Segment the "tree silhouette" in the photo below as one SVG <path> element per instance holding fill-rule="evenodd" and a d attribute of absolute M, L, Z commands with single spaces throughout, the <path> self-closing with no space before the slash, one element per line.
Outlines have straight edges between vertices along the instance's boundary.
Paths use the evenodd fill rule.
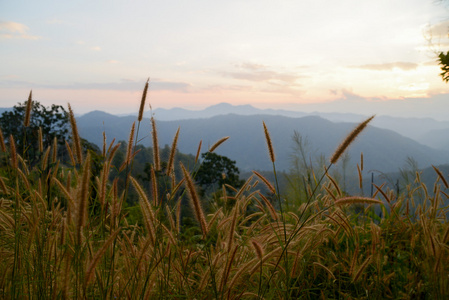
<path fill-rule="evenodd" d="M 445 53 L 443 52 L 442 52 L 439 54 L 438 59 L 439 64 L 442 71 L 443 72 L 439 75 L 443 78 L 441 79 L 447 83 L 449 80 L 449 51 Z"/>
<path fill-rule="evenodd" d="M 62 106 L 54 105 L 50 107 L 46 107 L 36 101 L 32 101 L 32 107 L 30 123 L 26 128 L 24 125 L 24 121 L 26 109 L 26 102 L 20 103 L 11 110 L 3 113 L 0 117 L 0 127 L 7 142 L 9 141 L 9 135 L 13 136 L 19 153 L 24 154 L 31 162 L 36 159 L 41 151 L 39 151 L 39 127 L 42 131 L 42 141 L 43 151 L 52 144 L 55 137 L 59 145 L 63 145 L 68 137 L 69 129 L 69 119 L 68 114 Z"/>
<path fill-rule="evenodd" d="M 201 186 L 204 192 L 205 192 L 213 188 L 221 187 L 223 184 L 227 184 L 236 188 L 243 186 L 244 181 L 239 179 L 239 169 L 235 166 L 236 162 L 228 158 L 229 157 L 219 155 L 215 153 L 208 152 L 202 154 L 203 161 L 195 177 L 197 184 Z"/>

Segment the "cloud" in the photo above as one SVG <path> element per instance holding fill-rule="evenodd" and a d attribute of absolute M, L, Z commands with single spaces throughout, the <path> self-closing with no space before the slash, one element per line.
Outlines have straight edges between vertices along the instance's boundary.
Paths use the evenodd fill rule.
<path fill-rule="evenodd" d="M 390 71 L 396 68 L 399 69 L 406 71 L 413 70 L 417 68 L 418 64 L 410 62 L 391 62 L 393 63 L 372 64 L 368 64 L 356 66 L 352 66 L 352 68 L 356 68 L 369 70 L 378 71 Z"/>
<path fill-rule="evenodd" d="M 449 20 L 446 20 L 433 25 L 429 26 L 426 33 L 432 37 L 448 37 L 449 29 L 448 31 L 449 25 Z"/>
<path fill-rule="evenodd" d="M 112 64 L 116 64 L 120 62 L 117 60 L 108 60 L 107 63 Z"/>
<path fill-rule="evenodd" d="M 221 93 L 230 91 L 239 92 L 246 92 L 255 91 L 252 87 L 244 85 L 210 85 L 205 88 L 201 89 L 201 92 L 208 92 Z"/>
<path fill-rule="evenodd" d="M 111 90 L 134 91 L 138 91 L 143 90 L 144 84 L 143 82 L 131 81 L 126 81 L 118 82 L 100 83 L 78 83 L 70 85 L 57 86 L 53 86 L 53 88 L 58 89 L 71 89 L 84 90 L 82 89 L 91 90 Z M 151 91 L 171 91 L 186 92 L 190 85 L 185 83 L 176 82 L 156 81 L 151 81 L 149 89 Z"/>
<path fill-rule="evenodd" d="M 243 63 L 241 64 L 237 64 L 234 66 L 241 68 L 251 70 L 258 70 L 265 69 L 268 67 L 266 66 L 261 64 L 247 63 Z"/>
<path fill-rule="evenodd" d="M 85 89 L 90 90 L 111 90 L 134 91 L 138 91 L 143 90 L 144 85 L 144 81 L 140 81 L 128 80 L 125 79 L 120 82 L 98 83 L 78 83 L 70 85 L 52 86 L 52 88 L 59 89 L 74 89 L 81 90 Z M 170 91 L 187 92 L 190 85 L 186 83 L 179 82 L 157 81 L 151 80 L 149 88 L 150 91 Z"/>
<path fill-rule="evenodd" d="M 35 83 L 23 80 L 21 80 L 18 76 L 12 75 L 8 75 L 0 77 L 0 88 L 15 89 L 32 89 L 38 86 Z"/>
<path fill-rule="evenodd" d="M 101 51 L 101 47 L 97 46 L 93 46 L 95 47 L 91 47 L 91 50 L 97 51 Z"/>
<path fill-rule="evenodd" d="M 355 93 L 350 89 L 343 89 L 334 91 L 338 94 L 336 99 L 328 102 L 324 105 L 321 103 L 311 103 L 302 105 L 303 111 L 307 111 L 311 112 L 316 111 L 336 113 L 349 113 L 363 114 L 367 116 L 375 114 L 379 116 L 384 115 L 403 117 L 411 117 L 424 118 L 428 117 L 440 120 L 445 120 L 449 121 L 447 114 L 447 101 L 449 93 L 443 93 L 434 95 L 418 96 L 411 98 L 404 98 L 400 97 L 394 98 L 384 97 L 365 97 Z"/>
<path fill-rule="evenodd" d="M 0 23 L 0 39 L 20 39 L 37 40 L 41 38 L 40 36 L 31 35 L 26 32 L 30 29 L 25 25 L 20 23 L 15 22 L 3 21 L 1 22 Z"/>
<path fill-rule="evenodd" d="M 0 81 L 0 87 L 31 88 L 29 87 L 62 90 L 105 90 L 128 91 L 142 91 L 146 81 L 138 81 L 127 79 L 123 79 L 119 82 L 95 83 L 77 83 L 65 85 L 55 85 L 41 84 L 16 80 L 10 80 L 4 80 Z M 157 80 L 150 80 L 149 91 L 164 91 L 187 92 L 191 86 L 187 83 L 179 82 L 173 82 Z"/>
<path fill-rule="evenodd" d="M 10 75 L 6 75 L 0 76 L 0 79 L 9 80 L 15 80 L 19 78 L 19 76 L 12 74 L 8 74 Z"/>
<path fill-rule="evenodd" d="M 265 82 L 273 84 L 279 82 L 290 85 L 295 84 L 296 80 L 300 79 L 302 77 L 291 73 L 282 72 L 278 72 L 270 69 L 265 65 L 249 63 L 243 63 L 241 64 L 235 64 L 234 66 L 241 70 L 230 72 L 221 72 L 221 74 L 227 77 L 255 82 Z"/>
<path fill-rule="evenodd" d="M 60 19 L 53 18 L 55 19 L 50 19 L 45 22 L 48 24 L 62 24 L 66 23 L 66 22 Z"/>

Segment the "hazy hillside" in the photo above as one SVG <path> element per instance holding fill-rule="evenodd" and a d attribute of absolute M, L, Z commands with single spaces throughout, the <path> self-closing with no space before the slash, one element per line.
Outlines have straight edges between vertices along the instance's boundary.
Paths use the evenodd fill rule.
<path fill-rule="evenodd" d="M 214 116 L 231 114 L 244 115 L 279 115 L 293 117 L 300 117 L 308 115 L 307 113 L 295 111 L 268 109 L 260 109 L 256 108 L 251 105 L 234 105 L 227 103 L 218 103 L 220 104 L 213 105 L 202 110 L 191 110 L 180 108 L 165 109 L 163 108 L 157 108 L 154 112 L 160 121 L 169 121 L 189 119 L 209 118 Z M 150 112 L 146 112 L 146 116 L 150 117 Z"/>
<path fill-rule="evenodd" d="M 424 144 L 429 145 L 433 145 L 435 148 L 447 151 L 449 151 L 449 125 L 448 127 L 440 129 L 429 130 L 428 132 L 423 133 L 421 137 L 418 139 Z"/>
<path fill-rule="evenodd" d="M 330 113 L 316 112 L 308 113 L 297 111 L 280 110 L 270 109 L 259 109 L 249 105 L 233 105 L 226 103 L 221 103 L 209 107 L 203 110 L 190 110 L 179 108 L 167 109 L 159 108 L 154 111 L 158 119 L 162 121 L 167 121 L 191 119 L 208 118 L 220 115 L 232 114 L 243 115 L 276 115 L 292 117 L 314 116 L 318 116 L 333 122 L 357 122 L 368 116 L 350 113 Z M 405 118 L 393 117 L 385 115 L 379 115 L 373 120 L 372 125 L 376 127 L 392 130 L 402 135 L 413 139 L 425 145 L 438 149 L 444 149 L 440 142 L 442 140 L 449 140 L 449 130 L 442 129 L 449 129 L 449 121 L 439 121 L 429 118 Z M 437 132 L 434 130 L 442 130 Z"/>
<path fill-rule="evenodd" d="M 263 119 L 266 123 L 272 137 L 277 157 L 277 169 L 282 170 L 289 170 L 293 144 L 292 137 L 295 130 L 305 137 L 309 138 L 313 151 L 310 155 L 315 157 L 322 153 L 328 157 L 356 124 L 350 123 L 334 123 L 319 117 L 313 117 L 291 118 L 282 116 L 258 115 L 245 116 L 235 115 L 227 115 L 204 119 L 196 119 L 173 121 L 157 121 L 159 142 L 161 147 L 170 143 L 179 125 L 181 129 L 178 147 L 181 152 L 195 154 L 200 140 L 203 139 L 203 151 L 224 135 L 232 137 L 216 151 L 237 161 L 238 166 L 243 170 L 259 169 L 268 171 L 272 167 L 268 157 L 262 123 Z M 374 169 L 386 172 L 397 171 L 404 163 L 407 157 L 411 156 L 423 167 L 433 164 L 448 163 L 448 154 L 420 144 L 393 131 L 370 126 L 352 146 L 349 152 L 354 161 L 358 161 L 361 152 L 363 151 L 365 159 L 365 170 Z M 114 137 L 118 140 L 127 140 L 131 124 L 136 118 L 135 116 L 119 117 L 99 112 L 93 112 L 78 118 L 80 134 L 86 139 L 99 145 L 102 143 L 102 132 L 105 131 L 109 142 Z M 139 139 L 143 138 L 142 143 L 147 146 L 151 144 L 151 130 L 149 118 L 142 121 Z"/>
<path fill-rule="evenodd" d="M 309 113 L 276 109 L 259 109 L 249 105 L 233 105 L 226 103 L 220 103 L 206 108 L 202 110 L 191 110 L 180 108 L 174 108 L 170 109 L 158 108 L 153 111 L 158 121 L 170 121 L 196 119 L 205 119 L 217 116 L 224 115 L 233 114 L 245 116 L 256 115 L 264 115 L 283 116 L 297 118 L 307 116 L 317 116 L 333 122 L 345 122 L 356 123 L 368 117 L 367 115 L 356 114 L 352 113 L 336 113 L 314 112 Z M 410 138 L 422 144 L 438 150 L 444 150 L 449 148 L 449 121 L 440 121 L 430 118 L 409 118 L 393 117 L 386 115 L 378 115 L 370 124 L 376 127 L 391 130 Z M 0 114 L 5 111 L 13 109 L 11 108 L 0 108 Z M 144 116 L 150 117 L 151 112 L 147 111 Z M 103 112 L 96 111 L 86 114 L 97 113 L 99 114 Z M 130 115 L 120 115 L 120 117 L 130 117 Z M 134 113 L 131 118 L 136 118 Z"/>

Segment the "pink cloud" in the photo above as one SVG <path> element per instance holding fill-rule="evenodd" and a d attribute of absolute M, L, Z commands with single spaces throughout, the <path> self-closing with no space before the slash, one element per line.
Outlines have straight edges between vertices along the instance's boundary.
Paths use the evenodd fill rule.
<path fill-rule="evenodd" d="M 39 36 L 31 35 L 26 32 L 30 29 L 25 25 L 20 23 L 7 21 L 2 21 L 4 22 L 0 22 L 0 39 L 20 39 L 37 40 L 42 38 Z"/>

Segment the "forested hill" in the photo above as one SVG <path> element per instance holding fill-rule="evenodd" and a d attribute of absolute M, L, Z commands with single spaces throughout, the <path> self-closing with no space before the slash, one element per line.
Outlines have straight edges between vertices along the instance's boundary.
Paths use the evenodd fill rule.
<path fill-rule="evenodd" d="M 313 161 L 322 153 L 328 158 L 338 145 L 352 129 L 357 124 L 353 123 L 332 122 L 319 117 L 309 117 L 292 118 L 283 116 L 265 115 L 256 115 L 246 116 L 230 114 L 204 119 L 196 119 L 172 121 L 157 121 L 158 134 L 160 147 L 171 143 L 178 126 L 181 128 L 178 146 L 180 152 L 195 154 L 200 140 L 203 140 L 203 151 L 219 139 L 227 135 L 231 138 L 218 148 L 217 152 L 237 161 L 237 166 L 243 170 L 272 170 L 272 165 L 268 158 L 263 130 L 262 121 L 265 121 L 271 135 L 277 158 L 276 165 L 279 170 L 288 170 L 291 165 L 294 143 L 292 139 L 295 131 L 308 140 L 309 157 Z M 404 165 L 407 157 L 413 157 L 418 163 L 420 167 L 426 167 L 432 164 L 443 164 L 449 162 L 448 153 L 430 148 L 390 130 L 369 126 L 353 144 L 348 151 L 353 164 L 359 161 L 360 153 L 364 153 L 365 170 L 374 169 L 384 172 L 394 172 Z M 79 129 L 82 137 L 98 145 L 102 145 L 103 139 L 102 132 L 105 131 L 109 142 L 114 138 L 118 140 L 128 140 L 131 123 L 137 119 L 131 116 L 123 117 L 114 116 L 103 112 L 96 111 L 77 118 Z M 147 146 L 151 145 L 151 128 L 149 119 L 144 119 L 140 127 L 139 139 L 144 137 L 141 143 Z"/>

